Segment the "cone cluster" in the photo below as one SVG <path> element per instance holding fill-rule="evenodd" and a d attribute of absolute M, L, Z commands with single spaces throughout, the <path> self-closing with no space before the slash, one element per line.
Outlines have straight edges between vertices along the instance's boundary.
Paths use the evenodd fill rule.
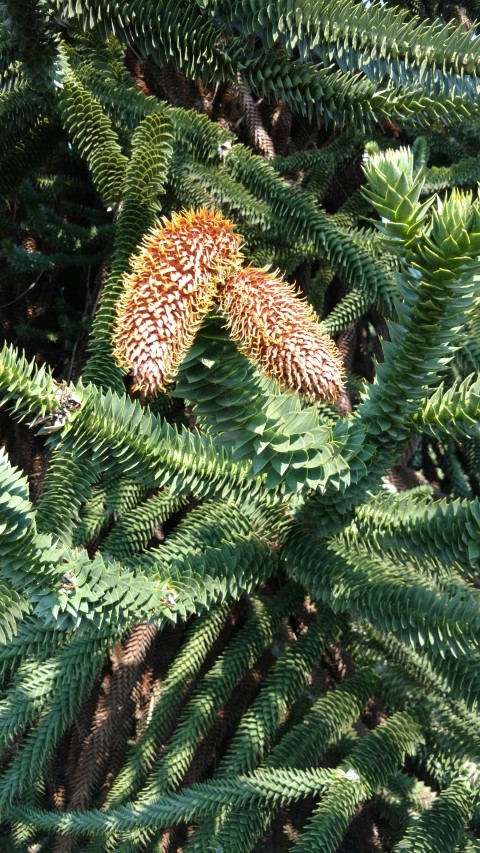
<path fill-rule="evenodd" d="M 243 353 L 264 372 L 278 381 L 282 388 L 297 391 L 312 400 L 335 401 L 343 390 L 343 372 L 341 358 L 336 345 L 323 331 L 312 309 L 295 295 L 293 287 L 266 269 L 242 268 L 241 237 L 235 233 L 233 224 L 218 214 L 203 209 L 173 216 L 147 235 L 138 254 L 131 260 L 131 271 L 124 279 L 124 291 L 118 303 L 114 339 L 114 355 L 118 364 L 133 373 L 134 389 L 152 395 L 164 390 L 167 383 L 173 379 L 206 314 L 218 303 L 226 315 L 231 334 Z"/>

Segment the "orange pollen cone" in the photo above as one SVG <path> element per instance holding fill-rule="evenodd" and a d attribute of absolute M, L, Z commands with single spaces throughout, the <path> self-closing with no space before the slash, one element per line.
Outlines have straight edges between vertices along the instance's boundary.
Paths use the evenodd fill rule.
<path fill-rule="evenodd" d="M 268 375 L 275 378 L 283 388 L 299 392 L 309 399 L 334 402 L 344 390 L 342 360 L 336 345 L 323 330 L 310 306 L 296 297 L 293 287 L 280 279 L 276 273 L 250 268 L 234 270 L 220 289 L 219 301 L 228 318 L 228 326 L 234 339 L 240 346 L 241 351 Z"/>
<path fill-rule="evenodd" d="M 233 266 L 240 263 L 240 237 L 233 232 L 234 225 L 219 214 L 202 209 L 174 215 L 170 220 L 155 228 L 145 237 L 139 253 L 131 261 L 131 272 L 124 277 L 124 291 L 117 305 L 117 317 L 113 337 L 115 358 L 118 364 L 133 373 L 134 388 L 152 394 L 165 389 L 165 384 L 173 378 L 205 316 L 216 301 L 219 286 Z"/>

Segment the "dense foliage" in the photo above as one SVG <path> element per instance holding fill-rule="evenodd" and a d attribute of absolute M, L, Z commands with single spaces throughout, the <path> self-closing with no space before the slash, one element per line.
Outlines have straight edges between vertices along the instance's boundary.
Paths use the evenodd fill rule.
<path fill-rule="evenodd" d="M 415 0 L 404 7 L 349 0 L 94 0 L 9 0 L 1 6 L 0 57 L 1 318 L 5 343 L 0 359 L 2 452 L 0 458 L 0 743 L 0 847 L 10 851 L 141 851 L 261 851 L 480 851 L 479 773 L 480 555 L 480 203 L 476 197 L 480 166 L 478 0 L 460 6 Z M 128 325 L 127 291 L 145 235 L 186 208 L 213 223 L 205 211 L 220 212 L 242 238 L 242 264 L 280 269 L 280 275 L 236 270 L 235 299 L 246 298 L 228 327 L 224 311 L 234 311 L 224 292 L 212 288 L 172 379 L 156 396 L 135 386 L 114 349 Z M 279 276 L 295 284 L 319 317 L 318 340 L 336 339 L 346 387 L 334 403 L 287 389 L 283 365 L 267 374 L 275 325 L 295 330 L 295 311 Z M 252 280 L 257 308 L 269 294 L 278 316 L 257 353 L 246 288 Z M 298 300 L 299 317 L 313 314 Z"/>

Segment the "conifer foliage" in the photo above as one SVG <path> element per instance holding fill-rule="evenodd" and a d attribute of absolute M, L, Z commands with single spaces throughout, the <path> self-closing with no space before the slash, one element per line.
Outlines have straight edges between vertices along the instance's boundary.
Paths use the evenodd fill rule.
<path fill-rule="evenodd" d="M 319 0 L 95 0 L 6 0 L 0 11 L 0 191 L 1 199 L 0 318 L 5 342 L 0 353 L 0 848 L 18 853 L 257 852 L 264 850 L 325 853 L 480 851 L 480 307 L 479 94 L 478 4 L 391 3 Z"/>

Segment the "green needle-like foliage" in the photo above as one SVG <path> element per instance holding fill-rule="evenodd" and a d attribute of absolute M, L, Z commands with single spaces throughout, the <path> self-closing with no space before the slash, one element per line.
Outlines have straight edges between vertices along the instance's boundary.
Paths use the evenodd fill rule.
<path fill-rule="evenodd" d="M 115 234 L 115 244 L 109 276 L 104 286 L 93 330 L 91 345 L 93 354 L 85 372 L 86 378 L 95 383 L 116 390 L 122 387 L 118 369 L 112 362 L 110 351 L 116 303 L 122 291 L 122 274 L 129 270 L 129 260 L 139 242 L 154 222 L 155 214 L 159 209 L 158 196 L 161 192 L 166 178 L 166 170 L 171 152 L 171 133 L 169 120 L 158 114 L 147 115 L 138 125 L 132 137 L 132 154 L 123 178 L 123 194 Z"/>
<path fill-rule="evenodd" d="M 0 325 L 4 339 L 0 361 L 0 848 L 17 853 L 174 853 L 244 853 L 281 847 L 302 853 L 478 851 L 480 847 L 480 378 L 479 73 L 478 0 L 459 5 L 315 0 L 96 0 L 8 0 L 0 9 Z M 154 372 L 183 322 L 196 328 L 159 394 L 134 386 L 120 357 L 119 302 L 128 292 L 132 342 Z M 330 352 L 338 362 L 338 396 L 312 400 L 272 376 L 285 377 L 297 358 L 328 374 Z M 270 265 L 292 284 L 292 337 L 285 341 L 272 278 L 257 271 Z M 304 347 L 305 328 L 294 316 L 302 298 L 314 308 L 315 332 L 335 337 L 322 356 Z M 171 243 L 149 244 L 148 279 L 134 289 L 147 240 L 169 229 Z M 222 237 L 211 241 L 212 222 L 238 235 L 238 248 L 226 257 Z M 248 265 L 259 281 L 233 323 L 235 300 L 249 293 Z M 194 298 L 209 293 L 209 307 L 197 308 Z M 180 239 L 178 213 L 192 230 Z"/>

